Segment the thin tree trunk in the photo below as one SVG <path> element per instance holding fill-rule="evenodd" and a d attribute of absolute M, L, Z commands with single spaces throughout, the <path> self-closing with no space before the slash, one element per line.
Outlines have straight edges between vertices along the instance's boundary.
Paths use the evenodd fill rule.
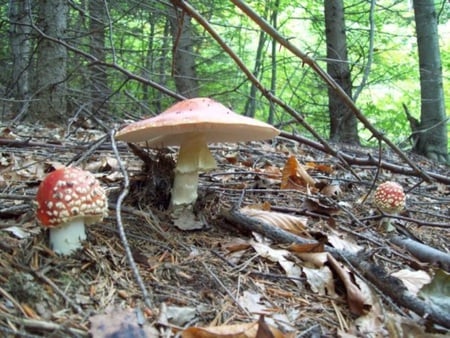
<path fill-rule="evenodd" d="M 198 96 L 198 83 L 195 68 L 195 57 L 193 51 L 194 43 L 193 28 L 191 22 L 191 18 L 186 14 L 180 11 L 173 10 L 173 15 L 170 19 L 172 31 L 173 43 L 173 74 L 177 91 L 184 96 L 192 98 Z"/>
<path fill-rule="evenodd" d="M 272 39 L 271 58 L 271 84 L 270 89 L 273 95 L 276 95 L 277 71 L 277 43 L 275 39 Z M 278 15 L 279 0 L 275 0 L 271 17 L 272 25 L 275 29 L 278 29 L 277 17 Z M 270 102 L 269 113 L 267 121 L 270 125 L 274 123 L 275 107 L 273 103 L 274 102 Z"/>
<path fill-rule="evenodd" d="M 414 9 L 420 70 L 421 102 L 421 118 L 418 130 L 416 135 L 416 143 L 414 149 L 416 152 L 436 161 L 447 162 L 448 160 L 447 146 L 448 142 L 444 95 L 443 88 L 442 69 L 439 46 L 439 40 L 437 26 L 437 17 L 435 8 L 435 4 L 433 0 L 413 0 Z"/>
<path fill-rule="evenodd" d="M 67 117 L 66 79 L 67 51 L 63 45 L 43 39 L 40 39 L 38 46 L 35 80 L 36 80 L 35 89 L 36 94 L 32 105 L 31 113 L 30 119 L 59 122 L 64 121 Z M 40 29 L 46 34 L 58 39 L 64 40 L 67 26 L 68 1 L 62 0 L 43 0 L 38 2 L 39 10 L 39 20 L 37 23 Z"/>
<path fill-rule="evenodd" d="M 266 39 L 266 34 L 262 29 L 259 34 L 258 44 L 255 56 L 255 61 L 253 71 L 253 75 L 257 78 L 259 78 L 261 70 L 261 66 L 263 62 L 263 55 L 264 47 Z M 244 110 L 246 116 L 253 117 L 255 116 L 256 108 L 256 98 L 257 88 L 254 83 L 251 83 L 249 97 L 246 103 Z M 269 2 L 265 2 L 265 6 L 264 11 L 263 18 L 266 19 L 268 14 Z"/>
<path fill-rule="evenodd" d="M 327 46 L 327 71 L 351 98 L 352 86 L 350 68 L 348 63 L 347 52 L 345 22 L 344 13 L 343 0 L 324 0 L 325 18 L 325 26 Z M 357 120 L 350 110 L 333 89 L 329 88 L 328 91 L 329 102 L 330 130 L 330 139 L 334 141 L 348 143 L 359 143 L 359 139 L 357 129 Z"/>
<path fill-rule="evenodd" d="M 90 46 L 89 44 L 90 54 L 94 56 L 102 62 L 106 62 L 105 43 L 106 10 L 104 1 L 93 0 L 89 0 L 89 14 Z M 91 112 L 95 113 L 106 112 L 108 109 L 106 101 L 110 93 L 107 76 L 106 67 L 99 65 L 93 65 L 89 68 L 90 72 L 90 80 Z"/>
<path fill-rule="evenodd" d="M 29 82 L 31 46 L 30 35 L 31 35 L 30 8 L 30 4 L 29 0 L 20 0 L 14 1 L 10 0 L 9 15 L 11 24 L 10 29 L 10 43 L 13 60 L 12 67 L 12 95 L 16 101 L 12 110 L 19 113 L 20 117 L 26 115 L 29 103 L 29 98 L 30 86 Z"/>

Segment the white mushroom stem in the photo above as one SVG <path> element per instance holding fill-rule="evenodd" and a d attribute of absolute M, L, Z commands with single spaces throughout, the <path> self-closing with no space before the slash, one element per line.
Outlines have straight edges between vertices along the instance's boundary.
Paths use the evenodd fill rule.
<path fill-rule="evenodd" d="M 200 134 L 191 134 L 186 139 L 186 141 L 181 144 L 176 168 L 175 169 L 174 186 L 173 184 L 171 203 L 173 207 L 192 204 L 196 201 L 197 197 L 198 181 L 199 171 L 210 170 L 216 168 L 216 162 L 208 147 L 204 137 Z"/>
<path fill-rule="evenodd" d="M 86 240 L 87 236 L 86 235 L 84 222 L 82 218 L 78 218 L 74 220 L 57 227 L 50 228 L 50 246 L 52 250 L 59 254 L 66 255 L 70 254 L 74 251 L 82 247 L 82 241 Z"/>

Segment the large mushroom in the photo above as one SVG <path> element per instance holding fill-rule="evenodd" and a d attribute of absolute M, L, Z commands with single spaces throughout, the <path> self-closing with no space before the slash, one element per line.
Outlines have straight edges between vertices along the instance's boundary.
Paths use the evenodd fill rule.
<path fill-rule="evenodd" d="M 86 239 L 85 224 L 90 224 L 101 221 L 107 212 L 107 201 L 104 189 L 100 185 L 98 181 L 91 173 L 75 167 L 64 167 L 56 170 L 47 175 L 39 186 L 36 199 L 38 206 L 36 215 L 42 226 L 49 228 L 50 236 L 50 247 L 58 254 L 68 255 L 77 249 L 81 247 L 81 242 Z"/>
<path fill-rule="evenodd" d="M 224 142 L 241 142 L 271 139 L 279 134 L 279 130 L 268 124 L 251 118 L 239 115 L 215 100 L 208 98 L 194 98 L 178 102 L 157 116 L 135 122 L 118 131 L 115 138 L 128 142 L 138 142 L 145 141 L 149 146 L 157 148 L 180 145 L 171 199 L 171 205 L 175 208 L 180 206 L 193 204 L 197 198 L 198 179 L 199 171 L 206 171 L 216 168 L 216 162 L 208 147 L 207 143 Z"/>

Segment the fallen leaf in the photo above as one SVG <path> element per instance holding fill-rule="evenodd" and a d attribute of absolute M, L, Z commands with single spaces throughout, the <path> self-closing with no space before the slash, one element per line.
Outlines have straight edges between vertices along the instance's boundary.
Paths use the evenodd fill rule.
<path fill-rule="evenodd" d="M 287 189 L 304 190 L 304 188 L 314 188 L 316 183 L 314 179 L 308 174 L 306 170 L 298 161 L 295 156 L 290 156 L 287 160 L 283 169 L 282 170 L 282 177 L 281 182 L 280 189 Z"/>
<path fill-rule="evenodd" d="M 313 162 L 306 162 L 305 165 L 306 168 L 322 172 L 329 174 L 331 174 L 335 171 L 334 170 L 333 166 L 325 164 Z"/>
<path fill-rule="evenodd" d="M 408 290 L 417 296 L 418 291 L 426 284 L 428 284 L 432 281 L 430 275 L 426 272 L 421 270 L 417 271 L 412 271 L 408 269 L 403 269 L 398 271 L 391 274 L 391 275 L 400 279 Z"/>
<path fill-rule="evenodd" d="M 183 338 L 289 338 L 294 337 L 291 333 L 285 334 L 275 327 L 266 323 L 262 315 L 257 322 L 218 326 L 214 327 L 191 327 L 183 330 L 182 335 Z"/>
<path fill-rule="evenodd" d="M 331 296 L 335 296 L 334 282 L 332 273 L 328 266 L 323 266 L 319 268 L 313 268 L 303 267 L 303 272 L 306 276 L 307 282 L 313 292 L 323 296 L 326 295 Z"/>
<path fill-rule="evenodd" d="M 270 211 L 260 210 L 245 207 L 240 209 L 240 212 L 248 216 L 267 223 L 278 227 L 282 229 L 298 235 L 306 235 L 310 237 L 305 230 L 307 223 L 308 218 L 301 216 L 295 216 L 283 213 Z"/>
<path fill-rule="evenodd" d="M 266 244 L 262 243 L 258 243 L 254 241 L 250 241 L 250 243 L 256 252 L 262 257 L 268 259 L 273 262 L 277 262 L 283 269 L 288 277 L 300 278 L 301 273 L 301 269 L 293 262 L 287 259 L 286 257 L 290 256 L 290 252 L 288 250 L 280 249 L 274 249 Z"/>
<path fill-rule="evenodd" d="M 328 254 L 328 262 L 335 272 L 339 277 L 343 283 L 346 289 L 347 301 L 349 308 L 352 313 L 360 316 L 366 314 L 368 311 L 368 307 L 365 302 L 365 298 L 361 291 L 358 287 L 353 281 L 350 275 L 350 272 L 343 267 L 332 255 Z"/>
<path fill-rule="evenodd" d="M 329 205 L 325 204 L 325 201 L 322 201 L 317 198 L 312 198 L 308 197 L 310 198 L 305 198 L 305 199 L 302 204 L 302 208 L 312 212 L 330 216 L 338 214 L 341 210 L 339 208 L 333 205 Z"/>
<path fill-rule="evenodd" d="M 435 274 L 431 282 L 423 287 L 418 293 L 419 297 L 421 297 L 430 301 L 441 308 L 444 313 L 450 313 L 450 274 L 441 269 L 438 269 Z"/>

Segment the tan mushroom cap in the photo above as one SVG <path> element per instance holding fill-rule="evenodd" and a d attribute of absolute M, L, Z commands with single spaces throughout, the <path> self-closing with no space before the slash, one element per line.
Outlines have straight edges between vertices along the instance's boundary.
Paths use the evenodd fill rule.
<path fill-rule="evenodd" d="M 181 101 L 173 105 L 157 116 L 135 122 L 123 128 L 116 135 L 116 139 L 128 142 L 136 142 L 147 141 L 149 146 L 160 147 L 179 145 L 199 132 L 207 143 L 224 142 L 241 142 L 262 140 L 274 138 L 281 132 L 274 127 L 255 119 L 239 115 L 220 103 L 210 98 L 194 98 Z"/>

